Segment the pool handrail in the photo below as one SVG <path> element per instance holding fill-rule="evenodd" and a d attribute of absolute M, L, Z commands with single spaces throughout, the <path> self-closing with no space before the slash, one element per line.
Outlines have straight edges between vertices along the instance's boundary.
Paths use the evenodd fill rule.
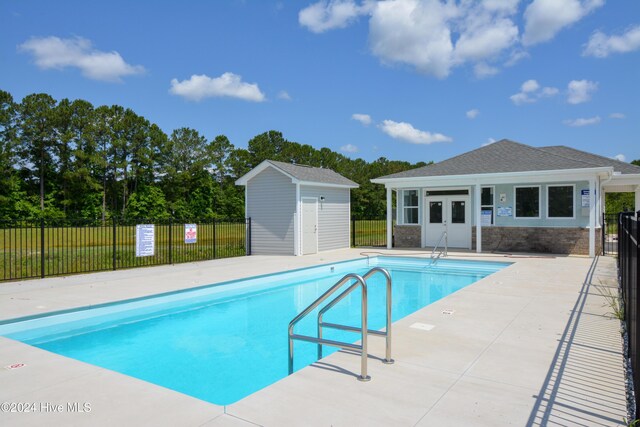
<path fill-rule="evenodd" d="M 447 255 L 448 249 L 448 235 L 447 231 L 443 231 L 438 241 L 434 247 L 432 251 L 430 259 L 435 260 L 433 259 L 437 260 L 442 256 L 444 251 L 444 257 L 448 256 Z M 434 256 L 437 249 L 440 245 L 442 242 L 443 237 L 444 239 L 444 250 L 441 249 L 438 253 L 438 255 Z"/>
<path fill-rule="evenodd" d="M 367 280 L 376 273 L 380 273 L 384 275 L 386 280 L 386 327 L 384 332 L 368 329 L 367 334 L 386 337 L 385 357 L 382 363 L 389 364 L 395 363 L 391 356 L 392 346 L 392 279 L 390 273 L 385 269 L 381 267 L 374 267 L 365 274 L 363 277 L 368 286 Z M 319 311 L 318 316 L 317 328 L 318 338 L 322 339 L 322 327 L 356 332 L 360 331 L 360 328 L 332 323 L 323 322 L 323 315 L 354 290 L 354 284 L 335 298 Z M 318 349 L 317 351 L 318 359 L 322 359 L 322 344 L 318 342 Z"/>
<path fill-rule="evenodd" d="M 346 275 L 319 297 L 289 323 L 288 332 L 288 371 L 290 376 L 293 372 L 294 349 L 293 340 L 300 340 L 314 343 L 328 345 L 340 348 L 347 348 L 359 351 L 361 352 L 361 373 L 357 380 L 364 381 L 369 381 L 371 378 L 367 374 L 368 343 L 367 340 L 368 335 L 367 320 L 367 286 L 365 281 L 359 274 L 351 273 Z M 303 335 L 294 334 L 294 327 L 298 322 L 312 311 L 350 280 L 356 280 L 349 288 L 362 287 L 361 304 L 361 345 L 330 340 Z"/>

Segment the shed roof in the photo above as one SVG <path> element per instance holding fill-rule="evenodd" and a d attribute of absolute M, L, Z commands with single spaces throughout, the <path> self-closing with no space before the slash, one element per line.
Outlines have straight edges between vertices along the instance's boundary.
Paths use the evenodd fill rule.
<path fill-rule="evenodd" d="M 271 166 L 289 176 L 293 179 L 300 183 L 314 185 L 312 184 L 353 188 L 357 188 L 359 185 L 330 169 L 294 164 L 271 160 L 266 160 L 235 182 L 240 185 L 246 185 L 247 181 L 267 167 Z"/>
<path fill-rule="evenodd" d="M 559 170 L 584 169 L 606 166 L 614 167 L 614 170 L 624 173 L 640 173 L 640 168 L 626 163 L 562 146 L 538 148 L 505 139 L 434 164 L 381 177 L 376 179 L 413 178 L 458 175 L 466 175 Z"/>

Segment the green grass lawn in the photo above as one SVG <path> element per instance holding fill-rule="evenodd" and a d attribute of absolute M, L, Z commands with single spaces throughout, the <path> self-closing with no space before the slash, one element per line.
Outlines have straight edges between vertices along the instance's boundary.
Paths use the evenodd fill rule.
<path fill-rule="evenodd" d="M 387 241 L 386 234 L 386 220 L 355 220 L 355 246 L 353 240 L 353 233 L 352 236 L 352 245 L 356 247 L 365 246 L 386 246 Z M 352 228 L 354 225 L 352 220 L 352 222 Z"/>

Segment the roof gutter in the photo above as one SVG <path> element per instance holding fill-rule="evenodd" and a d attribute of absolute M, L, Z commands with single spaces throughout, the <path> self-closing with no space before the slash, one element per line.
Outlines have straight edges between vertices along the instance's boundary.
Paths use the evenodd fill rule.
<path fill-rule="evenodd" d="M 381 184 L 408 183 L 427 180 L 433 183 L 444 182 L 454 180 L 464 180 L 478 182 L 489 182 L 492 180 L 509 178 L 534 177 L 555 177 L 562 178 L 562 176 L 571 176 L 585 174 L 604 174 L 608 176 L 613 173 L 613 167 L 596 167 L 592 168 L 568 169 L 554 170 L 532 171 L 494 173 L 453 175 L 431 176 L 402 177 L 396 178 L 378 178 L 370 180 L 372 183 Z"/>

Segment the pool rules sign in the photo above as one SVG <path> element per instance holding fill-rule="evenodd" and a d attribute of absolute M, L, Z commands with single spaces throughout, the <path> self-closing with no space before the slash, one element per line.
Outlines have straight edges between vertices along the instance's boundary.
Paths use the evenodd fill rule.
<path fill-rule="evenodd" d="M 197 242 L 197 225 L 195 224 L 185 224 L 184 227 L 184 241 L 186 244 L 195 243 Z"/>
<path fill-rule="evenodd" d="M 155 224 L 137 224 L 136 227 L 136 257 L 154 256 L 155 251 Z"/>

